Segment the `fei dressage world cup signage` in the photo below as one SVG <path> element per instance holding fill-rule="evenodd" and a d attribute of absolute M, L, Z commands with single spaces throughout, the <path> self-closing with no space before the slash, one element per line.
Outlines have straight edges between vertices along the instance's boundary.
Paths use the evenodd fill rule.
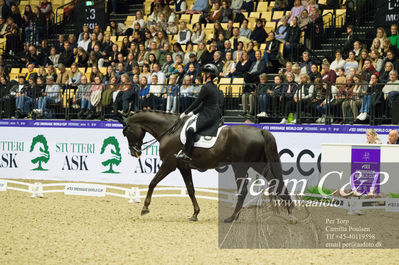
<path fill-rule="evenodd" d="M 0 120 L 0 178 L 7 179 L 28 179 L 127 184 L 148 185 L 159 169 L 162 163 L 159 156 L 159 143 L 149 146 L 138 159 L 130 155 L 127 141 L 122 132 L 122 126 L 117 122 L 93 121 L 23 120 Z M 253 124 L 252 126 L 271 131 L 276 139 L 285 177 L 296 173 L 308 179 L 310 183 L 317 180 L 320 172 L 321 148 L 322 143 L 335 143 L 360 144 L 365 142 L 365 131 L 370 127 L 364 126 L 288 125 L 272 124 Z M 218 174 L 229 170 L 225 166 L 215 170 L 193 171 L 193 180 L 196 187 L 211 188 L 218 188 Z M 176 186 L 185 186 L 184 182 L 179 171 L 175 170 L 163 180 L 159 185 Z M 379 126 L 375 128 L 384 143 L 392 127 Z M 144 141 L 153 140 L 150 135 L 146 134 Z"/>
<path fill-rule="evenodd" d="M 399 0 L 378 0 L 377 2 L 376 0 L 377 10 L 375 19 L 376 27 L 382 26 L 380 27 L 388 27 L 393 24 L 398 24 L 399 22 Z"/>

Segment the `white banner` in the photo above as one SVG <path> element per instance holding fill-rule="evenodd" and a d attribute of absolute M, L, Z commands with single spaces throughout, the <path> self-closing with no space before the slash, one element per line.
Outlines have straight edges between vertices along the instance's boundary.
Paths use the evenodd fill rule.
<path fill-rule="evenodd" d="M 78 181 L 102 183 L 138 184 L 148 185 L 161 165 L 159 154 L 159 143 L 155 144 L 145 151 L 139 159 L 132 157 L 129 153 L 127 140 L 122 134 L 121 128 L 35 127 L 1 127 L 0 144 L 0 178 L 17 179 L 27 179 L 69 181 Z M 276 138 L 283 162 L 294 162 L 298 163 L 309 162 L 316 164 L 320 156 L 322 143 L 364 143 L 366 139 L 365 134 L 353 133 L 342 134 L 338 133 L 290 132 L 272 132 Z M 194 169 L 193 176 L 195 187 L 218 188 L 218 172 L 210 169 L 202 173 Z M 159 185 L 178 186 L 185 186 L 179 171 L 175 171 L 165 178 Z M 147 134 L 144 141 L 151 140 L 151 136 Z M 385 135 L 382 140 L 386 141 Z"/>

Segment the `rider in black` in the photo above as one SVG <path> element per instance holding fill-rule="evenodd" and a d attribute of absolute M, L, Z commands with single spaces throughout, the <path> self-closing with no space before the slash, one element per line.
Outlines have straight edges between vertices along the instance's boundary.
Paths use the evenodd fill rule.
<path fill-rule="evenodd" d="M 196 100 L 182 113 L 180 117 L 181 119 L 186 116 L 191 116 L 191 115 L 199 113 L 195 126 L 190 126 L 186 133 L 186 142 L 183 151 L 179 152 L 176 156 L 176 158 L 181 159 L 185 161 L 191 161 L 191 154 L 193 147 L 194 143 L 195 133 L 199 133 L 204 130 L 210 127 L 219 122 L 221 115 L 219 107 L 219 91 L 217 87 L 213 82 L 213 79 L 219 75 L 219 72 L 215 65 L 211 64 L 206 64 L 202 69 L 205 75 L 206 84 L 202 87 Z"/>

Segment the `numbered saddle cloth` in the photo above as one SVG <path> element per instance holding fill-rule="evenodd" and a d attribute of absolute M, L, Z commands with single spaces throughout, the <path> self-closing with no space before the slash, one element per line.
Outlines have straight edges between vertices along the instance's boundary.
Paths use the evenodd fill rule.
<path fill-rule="evenodd" d="M 219 126 L 217 132 L 216 136 L 204 136 L 196 134 L 195 143 L 194 142 L 194 147 L 207 148 L 212 148 L 215 143 L 222 129 L 228 126 L 222 125 L 224 126 Z M 184 144 L 186 143 L 186 130 L 190 127 L 194 126 L 195 129 L 195 123 L 198 117 L 197 115 L 193 115 L 186 121 L 183 127 L 180 135 L 180 139 L 183 145 Z"/>

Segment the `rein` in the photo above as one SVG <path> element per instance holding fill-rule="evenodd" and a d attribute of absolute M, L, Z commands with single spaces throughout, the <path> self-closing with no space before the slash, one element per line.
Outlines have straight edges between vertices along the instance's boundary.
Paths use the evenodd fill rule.
<path fill-rule="evenodd" d="M 161 138 L 165 135 L 167 134 L 172 133 L 177 129 L 177 125 L 181 122 L 180 116 L 173 125 L 159 136 L 159 138 Z M 141 149 L 141 151 L 145 151 L 157 142 L 157 138 L 156 140 L 155 138 L 151 140 L 146 142 L 142 143 L 142 145 L 148 145 L 143 149 Z M 135 147 L 132 147 L 137 150 L 134 151 L 140 151 L 135 148 Z"/>

